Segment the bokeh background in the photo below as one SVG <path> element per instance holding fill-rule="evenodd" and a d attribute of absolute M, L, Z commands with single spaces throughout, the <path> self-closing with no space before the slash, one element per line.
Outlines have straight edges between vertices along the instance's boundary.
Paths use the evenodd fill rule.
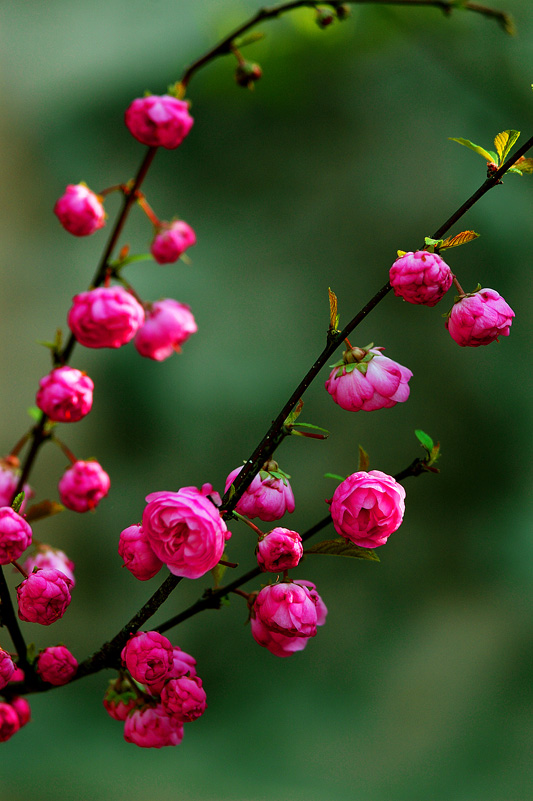
<path fill-rule="evenodd" d="M 405 524 L 380 552 L 381 564 L 309 557 L 297 572 L 316 583 L 330 610 L 327 624 L 303 653 L 281 661 L 252 641 L 243 600 L 234 596 L 229 607 L 198 616 L 170 633 L 171 639 L 196 657 L 208 693 L 209 713 L 189 727 L 180 748 L 144 751 L 122 741 L 122 727 L 105 714 L 101 700 L 110 672 L 32 699 L 34 721 L 1 748 L 1 801 L 178 798 L 183 801 L 346 800 L 373 801 L 525 801 L 531 797 L 532 605 L 530 291 L 533 183 L 529 177 L 509 176 L 474 208 L 453 232 L 472 227 L 481 239 L 448 255 L 464 287 L 494 286 L 517 312 L 510 338 L 486 348 L 461 349 L 448 337 L 442 318 L 453 296 L 434 309 L 410 306 L 389 295 L 353 337 L 354 345 L 373 341 L 414 372 L 410 402 L 373 414 L 350 414 L 335 406 L 323 388 L 327 370 L 306 395 L 303 419 L 331 430 L 327 442 L 292 438 L 278 452 L 280 464 L 291 476 L 298 509 L 286 524 L 302 531 L 323 516 L 335 485 L 324 472 L 353 473 L 360 442 L 370 454 L 372 467 L 395 474 L 422 452 L 413 432 L 420 427 L 442 443 L 441 475 L 409 479 Z M 493 0 L 515 16 L 517 35 L 509 38 L 493 20 L 459 10 L 448 19 L 437 9 L 355 8 L 351 20 L 320 32 L 308 8 L 262 27 L 268 37 L 246 51 L 265 71 L 254 93 L 236 87 L 230 57 L 208 66 L 190 84 L 195 128 L 180 150 L 159 153 L 144 188 L 159 217 L 181 216 L 198 231 L 191 265 L 134 264 L 127 274 L 143 298 L 175 297 L 192 305 L 200 329 L 179 355 L 159 365 L 139 357 L 131 345 L 113 353 L 77 348 L 71 363 L 89 372 L 96 384 L 96 402 L 88 419 L 58 432 L 80 458 L 96 457 L 112 477 L 112 492 L 93 515 L 64 514 L 36 525 L 35 536 L 64 549 L 77 564 L 77 585 L 69 612 L 51 630 L 25 623 L 26 636 L 40 647 L 64 641 L 80 661 L 115 633 L 160 584 L 160 576 L 142 585 L 123 569 L 116 551 L 119 530 L 140 519 L 147 492 L 209 482 L 221 491 L 226 474 L 245 459 L 322 346 L 328 319 L 327 287 L 334 287 L 345 323 L 384 282 L 397 249 L 416 249 L 484 179 L 483 159 L 447 140 L 463 136 L 490 148 L 495 134 L 508 128 L 533 131 L 533 13 L 529 0 Z M 84 180 L 96 191 L 131 178 L 144 151 L 122 125 L 125 106 L 147 89 L 162 94 L 188 64 L 257 8 L 250 0 L 50 0 L 0 3 L 1 144 L 0 450 L 6 454 L 27 427 L 38 379 L 49 370 L 48 352 L 35 341 L 50 339 L 65 320 L 71 297 L 88 286 L 107 232 L 80 241 L 62 231 L 51 210 L 66 184 Z M 53 497 L 66 458 L 50 444 L 43 450 L 31 480 L 38 499 Z M 156 625 L 193 602 L 209 583 L 184 581 L 152 621 Z M 122 238 L 137 252 L 147 252 L 151 225 L 137 209 Z M 250 533 L 236 524 L 229 554 L 247 570 L 253 561 Z M 113 195 L 106 203 L 111 222 L 120 200 Z M 10 647 L 7 631 L 0 631 L 0 645 Z"/>

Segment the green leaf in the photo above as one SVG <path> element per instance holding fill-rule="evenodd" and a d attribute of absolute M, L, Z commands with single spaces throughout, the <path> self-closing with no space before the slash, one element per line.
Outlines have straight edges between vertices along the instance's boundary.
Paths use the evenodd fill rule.
<path fill-rule="evenodd" d="M 431 452 L 434 446 L 434 443 L 431 437 L 421 430 L 415 430 L 415 434 L 417 438 L 425 449 L 429 452 Z"/>
<path fill-rule="evenodd" d="M 359 451 L 358 471 L 362 471 L 367 472 L 370 464 L 369 456 L 367 452 L 363 449 L 361 445 L 358 445 Z"/>
<path fill-rule="evenodd" d="M 36 422 L 40 422 L 42 414 L 43 414 L 39 408 L 35 406 L 34 406 L 27 408 L 27 412 L 30 417 Z"/>
<path fill-rule="evenodd" d="M 455 247 L 460 246 L 469 242 L 479 237 L 479 234 L 471 230 L 462 232 L 452 237 L 449 237 L 443 240 L 440 248 L 441 250 L 448 249 Z"/>
<path fill-rule="evenodd" d="M 25 495 L 24 491 L 23 491 L 16 495 L 11 505 L 12 509 L 17 513 L 20 513 L 20 509 L 25 497 Z"/>
<path fill-rule="evenodd" d="M 284 422 L 284 426 L 288 426 L 293 425 L 296 420 L 299 416 L 303 408 L 304 404 L 303 400 L 301 398 L 294 408 L 287 417 Z"/>
<path fill-rule="evenodd" d="M 337 331 L 339 322 L 338 305 L 337 297 L 330 287 L 328 287 L 329 302 L 330 310 L 330 316 L 329 331 Z"/>
<path fill-rule="evenodd" d="M 234 45 L 239 49 L 251 44 L 255 43 L 265 38 L 266 34 L 261 32 L 254 32 L 242 38 L 234 39 Z"/>
<path fill-rule="evenodd" d="M 406 251 L 401 250 L 397 250 L 397 257 L 399 258 L 403 257 L 406 253 Z"/>
<path fill-rule="evenodd" d="M 128 264 L 145 261 L 153 261 L 153 256 L 149 253 L 142 253 L 144 254 L 139 254 L 128 256 L 124 260 L 116 259 L 109 263 L 112 268 L 121 268 L 127 266 Z"/>
<path fill-rule="evenodd" d="M 520 132 L 512 129 L 500 133 L 495 137 L 494 144 L 500 159 L 499 163 L 502 164 L 505 160 L 508 154 L 520 135 Z"/>
<path fill-rule="evenodd" d="M 443 241 L 444 240 L 440 239 L 437 240 L 430 237 L 425 237 L 425 243 L 427 246 L 431 246 L 437 248 L 437 249 L 441 247 Z"/>
<path fill-rule="evenodd" d="M 379 562 L 380 560 L 373 550 L 359 547 L 343 537 L 337 539 L 324 541 L 312 546 L 308 549 L 303 550 L 305 555 L 312 554 L 321 554 L 355 558 Z"/>
<path fill-rule="evenodd" d="M 295 424 L 295 425 L 299 427 L 303 427 L 312 429 L 320 431 L 329 435 L 330 432 L 326 429 L 313 424 L 299 422 Z"/>
<path fill-rule="evenodd" d="M 509 167 L 509 172 L 516 172 L 520 174 L 524 173 L 529 174 L 533 173 L 533 158 L 526 158 L 522 156 L 515 163 L 510 169 Z"/>
<path fill-rule="evenodd" d="M 211 571 L 212 576 L 214 581 L 214 589 L 220 587 L 222 579 L 227 569 L 226 565 L 217 564 Z M 224 552 L 221 559 L 227 561 L 226 553 Z"/>
<path fill-rule="evenodd" d="M 326 478 L 331 478 L 336 480 L 343 481 L 345 480 L 346 476 L 341 476 L 337 474 L 329 473 L 325 473 L 324 476 Z"/>
<path fill-rule="evenodd" d="M 493 156 L 496 154 L 492 154 L 483 148 L 477 145 L 466 139 L 449 137 L 450 140 L 458 143 L 470 149 L 484 157 L 488 163 L 494 161 Z"/>

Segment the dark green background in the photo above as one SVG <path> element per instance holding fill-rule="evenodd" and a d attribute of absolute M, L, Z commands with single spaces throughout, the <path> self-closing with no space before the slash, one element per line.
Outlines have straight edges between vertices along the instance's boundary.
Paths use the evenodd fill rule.
<path fill-rule="evenodd" d="M 371 466 L 394 474 L 421 452 L 412 431 L 420 427 L 442 442 L 441 475 L 409 480 L 405 523 L 380 552 L 381 564 L 309 557 L 296 574 L 315 581 L 330 610 L 327 624 L 303 653 L 281 661 L 252 641 L 242 598 L 219 612 L 207 612 L 170 633 L 173 641 L 195 656 L 208 694 L 208 714 L 187 729 L 179 748 L 143 751 L 123 742 L 121 725 L 108 718 L 100 702 L 110 673 L 31 699 L 34 721 L 0 749 L 1 801 L 175 798 L 185 801 L 329 801 L 527 801 L 531 796 L 531 584 L 533 548 L 531 523 L 530 306 L 532 178 L 508 176 L 460 224 L 482 233 L 479 241 L 449 253 L 449 262 L 467 290 L 479 283 L 499 290 L 517 313 L 511 336 L 487 348 L 461 349 L 448 337 L 442 318 L 454 293 L 435 309 L 413 307 L 389 295 L 353 337 L 353 344 L 375 343 L 414 372 L 410 402 L 372 414 L 350 414 L 335 406 L 323 388 L 327 370 L 306 395 L 303 419 L 331 429 L 326 443 L 292 438 L 279 449 L 280 465 L 291 474 L 298 509 L 286 524 L 302 531 L 322 516 L 335 485 L 322 474 L 353 472 L 359 442 L 370 452 Z M 195 128 L 179 151 L 159 153 L 144 189 L 162 219 L 179 214 L 198 231 L 192 266 L 139 264 L 127 274 L 145 299 L 169 296 L 191 304 L 200 329 L 179 356 L 159 364 L 140 358 L 131 345 L 115 352 L 77 349 L 71 363 L 88 371 L 96 383 L 95 408 L 84 422 L 58 431 L 80 458 L 97 457 L 112 478 L 112 491 L 93 516 L 68 512 L 35 526 L 35 535 L 65 549 L 77 565 L 77 585 L 66 617 L 51 629 L 25 624 L 26 636 L 40 647 L 63 641 L 81 661 L 116 631 L 159 585 L 160 577 L 142 585 L 123 569 L 116 551 L 119 531 L 141 517 L 145 493 L 209 481 L 220 490 L 228 472 L 244 460 L 321 348 L 328 319 L 327 286 L 335 288 L 344 323 L 383 285 L 397 249 L 416 249 L 484 179 L 483 159 L 447 140 L 463 136 L 490 148 L 495 134 L 510 127 L 533 133 L 533 14 L 529 0 L 493 0 L 515 16 L 518 35 L 511 39 L 492 20 L 461 11 L 447 19 L 436 9 L 357 8 L 350 21 L 319 32 L 308 9 L 264 26 L 268 38 L 248 51 L 263 65 L 264 77 L 252 94 L 234 86 L 231 58 L 211 64 L 190 83 Z M 2 451 L 7 452 L 25 429 L 39 378 L 49 370 L 48 354 L 35 340 L 50 339 L 65 320 L 72 295 L 87 287 L 106 238 L 103 230 L 83 241 L 65 234 L 51 211 L 66 184 L 85 180 L 94 190 L 131 178 L 144 151 L 123 126 L 123 110 L 146 89 L 161 94 L 187 64 L 258 7 L 256 2 L 225 0 L 122 0 L 2 2 L 0 22 L 2 113 L 0 118 L 1 178 L 0 408 Z M 48 445 L 31 477 L 39 499 L 53 497 L 66 458 Z M 185 581 L 154 619 L 154 626 L 196 599 L 209 582 Z M 229 553 L 245 570 L 253 564 L 251 535 L 236 524 Z M 123 238 L 137 251 L 147 251 L 151 227 L 137 209 Z M 106 202 L 111 221 L 119 203 L 115 195 Z"/>

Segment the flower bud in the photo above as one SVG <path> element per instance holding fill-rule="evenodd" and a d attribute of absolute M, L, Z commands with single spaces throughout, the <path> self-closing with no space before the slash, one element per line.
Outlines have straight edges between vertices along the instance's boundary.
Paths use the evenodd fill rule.
<path fill-rule="evenodd" d="M 347 3 L 343 3 L 336 7 L 336 11 L 337 19 L 341 21 L 348 19 L 351 15 L 351 6 Z"/>
<path fill-rule="evenodd" d="M 110 486 L 110 478 L 97 461 L 82 461 L 78 460 L 70 468 L 66 470 L 59 482 L 58 489 L 61 503 L 71 510 L 82 513 L 94 509 L 104 497 L 108 494 Z"/>
<path fill-rule="evenodd" d="M 368 411 L 393 407 L 396 403 L 406 401 L 410 392 L 408 383 L 413 373 L 407 368 L 382 355 L 380 346 L 365 349 L 354 348 L 350 351 L 346 351 L 342 361 L 337 363 L 325 384 L 327 390 L 337 404 L 347 411 Z"/>
<path fill-rule="evenodd" d="M 194 231 L 187 223 L 182 220 L 177 220 L 170 223 L 162 223 L 161 227 L 157 230 L 149 250 L 158 264 L 175 263 L 185 251 L 190 247 L 196 244 L 196 236 Z"/>
<path fill-rule="evenodd" d="M 130 711 L 142 703 L 139 694 L 134 688 L 128 678 L 123 675 L 110 681 L 103 699 L 103 705 L 110 716 L 116 720 L 124 722 Z"/>
<path fill-rule="evenodd" d="M 296 532 L 285 528 L 277 527 L 265 535 L 259 542 L 257 548 L 257 560 L 261 570 L 271 572 L 279 572 L 291 569 L 297 566 L 303 555 L 303 548 L 301 536 Z"/>
<path fill-rule="evenodd" d="M 140 355 L 159 361 L 164 360 L 176 352 L 180 352 L 181 346 L 191 335 L 197 331 L 197 326 L 190 307 L 172 299 L 164 299 L 153 303 L 147 313 L 145 322 L 138 330 L 133 343 Z"/>
<path fill-rule="evenodd" d="M 33 572 L 34 568 L 53 568 L 58 570 L 71 580 L 73 588 L 75 585 L 75 580 L 74 573 L 75 565 L 73 561 L 69 559 L 63 551 L 56 549 L 45 543 L 40 543 L 35 546 L 35 551 L 28 556 L 24 561 L 22 567 L 28 575 Z"/>
<path fill-rule="evenodd" d="M 11 704 L 0 702 L 0 742 L 6 742 L 17 732 L 20 726 L 19 718 L 15 709 Z"/>
<path fill-rule="evenodd" d="M 67 231 L 76 236 L 86 236 L 92 234 L 97 230 L 105 225 L 105 212 L 101 199 L 84 184 L 68 185 L 64 195 L 58 199 L 54 207 L 54 212 L 62 225 Z"/>
<path fill-rule="evenodd" d="M 90 412 L 92 406 L 94 385 L 92 380 L 84 373 L 77 369 L 66 366 L 62 366 L 54 369 L 40 380 L 36 400 L 37 405 L 53 422 L 77 422 Z"/>
<path fill-rule="evenodd" d="M 141 581 L 145 581 L 150 579 L 157 574 L 163 565 L 163 563 L 154 553 L 150 546 L 141 526 L 135 524 L 130 526 L 122 531 L 119 538 L 118 553 L 124 561 L 124 565 L 132 574 L 136 578 Z"/>
<path fill-rule="evenodd" d="M 70 590 L 72 583 L 69 578 L 59 571 L 52 568 L 44 568 L 32 573 L 16 588 L 19 608 L 18 615 L 21 620 L 29 622 L 39 623 L 43 625 L 50 625 L 63 616 L 71 600 Z"/>
<path fill-rule="evenodd" d="M 259 64 L 247 61 L 238 64 L 235 71 L 235 80 L 238 85 L 245 88 L 252 88 L 255 82 L 262 77 L 262 70 Z"/>
<path fill-rule="evenodd" d="M 15 493 L 20 478 L 19 461 L 17 457 L 10 456 L 0 460 L 0 506 L 11 506 Z M 34 493 L 33 489 L 28 484 L 24 484 L 23 490 L 25 494 L 24 500 L 19 510 L 20 515 L 24 512 L 28 500 L 33 497 Z"/>
<path fill-rule="evenodd" d="M 138 632 L 129 639 L 122 651 L 121 658 L 133 678 L 140 683 L 148 684 L 164 680 L 168 675 L 173 663 L 173 649 L 169 639 L 155 631 Z"/>
<path fill-rule="evenodd" d="M 15 665 L 12 658 L 8 652 L 0 648 L 0 690 L 4 688 L 10 681 L 15 671 Z"/>
<path fill-rule="evenodd" d="M 144 320 L 144 309 L 131 293 L 119 286 L 101 287 L 76 295 L 73 299 L 73 304 L 68 314 L 67 322 L 74 336 L 79 343 L 89 348 L 119 348 L 131 340 Z"/>
<path fill-rule="evenodd" d="M 159 96 L 151 95 L 146 97 L 135 99 L 125 112 L 125 123 L 131 134 L 139 141 L 147 146 L 156 147 L 161 146 L 168 149 L 173 149 L 179 146 L 190 130 L 194 122 L 189 113 L 189 107 L 187 102 L 168 95 Z"/>
<path fill-rule="evenodd" d="M 18 717 L 20 728 L 26 725 L 31 719 L 31 709 L 29 704 L 25 698 L 21 697 L 13 697 L 10 702 Z"/>
<path fill-rule="evenodd" d="M 161 692 L 161 704 L 167 715 L 183 722 L 191 722 L 203 715 L 207 706 L 206 701 L 206 694 L 203 688 L 201 679 L 197 676 L 191 677 L 184 676 L 177 678 L 172 678 L 166 682 Z"/>
<path fill-rule="evenodd" d="M 173 646 L 172 659 L 172 666 L 166 677 L 158 682 L 151 682 L 148 686 L 149 690 L 152 695 L 160 695 L 166 680 L 170 678 L 179 678 L 188 675 L 192 677 L 197 675 L 196 670 L 196 660 L 190 655 L 182 650 L 177 646 Z"/>
<path fill-rule="evenodd" d="M 515 313 L 496 290 L 485 288 L 461 297 L 453 306 L 446 322 L 446 327 L 454 340 L 461 346 L 476 347 L 489 344 L 494 341 L 498 341 L 499 336 L 508 336 Z"/>
<path fill-rule="evenodd" d="M 453 281 L 453 275 L 449 267 L 438 254 L 422 250 L 423 251 L 409 252 L 398 258 L 390 268 L 390 282 L 395 295 L 413 304 L 423 304 L 431 307 L 438 303 L 451 286 Z"/>
<path fill-rule="evenodd" d="M 384 545 L 391 534 L 397 530 L 402 522 L 405 509 L 405 490 L 393 477 L 377 470 L 366 472 L 362 471 L 352 474 L 339 484 L 330 503 L 330 511 L 336 532 L 360 547 L 373 548 Z"/>
<path fill-rule="evenodd" d="M 125 721 L 124 730 L 124 739 L 128 742 L 147 748 L 160 748 L 166 746 L 178 745 L 183 737 L 183 723 L 167 715 L 160 704 L 156 705 L 146 705 L 139 709 L 135 709 L 129 713 Z"/>
<path fill-rule="evenodd" d="M 265 586 L 257 595 L 253 608 L 253 614 L 269 631 L 291 637 L 312 637 L 316 635 L 317 619 L 316 605 L 310 595 L 308 588 L 292 582 L 282 582 L 277 584 Z"/>
<path fill-rule="evenodd" d="M 36 670 L 43 680 L 55 686 L 60 686 L 69 683 L 76 673 L 78 666 L 78 662 L 68 649 L 65 646 L 59 645 L 46 648 L 38 655 Z"/>
<path fill-rule="evenodd" d="M 335 18 L 334 13 L 330 10 L 321 6 L 316 9 L 316 22 L 319 27 L 323 29 L 327 27 L 333 23 Z"/>
<path fill-rule="evenodd" d="M 254 478 L 239 500 L 235 508 L 238 513 L 246 516 L 251 519 L 258 517 L 261 521 L 270 522 L 282 518 L 286 512 L 293 513 L 295 506 L 294 497 L 289 481 L 289 476 L 279 469 L 278 463 L 272 460 L 266 463 L 263 468 Z M 243 468 L 239 467 L 232 471 L 227 477 L 224 490 L 227 491 Z"/>
<path fill-rule="evenodd" d="M 32 539 L 32 530 L 26 520 L 17 513 L 10 506 L 0 507 L 0 565 L 8 564 L 13 561 L 17 560 L 31 543 Z"/>

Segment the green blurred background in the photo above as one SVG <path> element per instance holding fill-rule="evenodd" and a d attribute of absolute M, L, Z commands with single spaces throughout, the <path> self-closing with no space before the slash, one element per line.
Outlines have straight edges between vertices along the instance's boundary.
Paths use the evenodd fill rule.
<path fill-rule="evenodd" d="M 207 715 L 187 728 L 182 746 L 155 752 L 124 743 L 121 726 L 106 715 L 101 700 L 110 672 L 32 699 L 34 721 L 1 748 L 0 801 L 175 798 L 185 801 L 302 801 L 306 799 L 373 801 L 526 801 L 531 798 L 531 583 L 532 569 L 529 371 L 532 178 L 509 176 L 468 214 L 454 232 L 470 227 L 483 235 L 477 242 L 449 253 L 449 262 L 467 290 L 479 283 L 499 290 L 517 313 L 510 338 L 486 348 L 461 349 L 450 339 L 441 320 L 453 297 L 434 309 L 414 307 L 389 295 L 351 340 L 361 346 L 373 341 L 414 372 L 410 402 L 373 414 L 347 414 L 322 389 L 327 370 L 308 392 L 302 419 L 330 429 L 329 441 L 286 440 L 277 456 L 291 476 L 298 509 L 285 524 L 302 531 L 323 516 L 335 485 L 322 474 L 354 472 L 359 442 L 370 452 L 371 466 L 394 474 L 422 453 L 412 431 L 420 427 L 442 442 L 441 474 L 407 481 L 407 511 L 403 527 L 380 552 L 381 564 L 310 557 L 296 573 L 315 581 L 330 610 L 327 624 L 303 653 L 282 661 L 257 646 L 245 625 L 245 603 L 235 596 L 228 608 L 198 616 L 170 633 L 171 639 L 196 657 L 210 701 Z M 529 0 L 493 0 L 516 18 L 517 37 L 509 37 L 490 19 L 459 11 L 447 19 L 439 10 L 358 7 L 351 20 L 320 32 L 309 9 L 263 26 L 268 38 L 246 51 L 265 71 L 254 93 L 235 87 L 230 57 L 206 67 L 189 86 L 196 126 L 180 150 L 159 153 L 144 188 L 159 217 L 182 216 L 198 232 L 191 265 L 133 265 L 127 275 L 144 298 L 174 297 L 192 306 L 200 329 L 181 354 L 161 364 L 140 358 L 131 345 L 113 353 L 78 348 L 71 363 L 89 372 L 96 384 L 95 406 L 88 419 L 59 433 L 80 458 L 97 457 L 112 478 L 112 491 L 93 516 L 68 512 L 36 525 L 36 536 L 66 550 L 78 567 L 72 607 L 52 629 L 24 624 L 38 648 L 64 641 L 80 661 L 115 633 L 161 582 L 139 583 L 123 569 L 116 551 L 119 530 L 140 519 L 146 493 L 209 481 L 221 491 L 226 474 L 245 459 L 322 346 L 328 318 L 327 286 L 337 291 L 342 323 L 347 321 L 384 282 L 397 249 L 415 249 L 482 183 L 486 166 L 480 157 L 447 140 L 463 136 L 490 148 L 495 134 L 508 128 L 533 131 L 533 11 Z M 49 370 L 48 354 L 35 340 L 50 339 L 65 320 L 72 295 L 87 287 L 106 238 L 105 230 L 83 241 L 64 233 L 51 211 L 66 184 L 84 180 L 96 191 L 131 178 L 144 151 L 123 126 L 123 110 L 146 89 L 162 94 L 188 63 L 258 8 L 251 0 L 47 0 L 2 1 L 0 23 L 2 114 L 0 118 L 1 174 L 0 414 L 4 454 L 27 427 L 38 379 Z M 38 499 L 53 497 L 66 458 L 48 445 L 31 477 Z M 153 620 L 156 625 L 197 599 L 208 581 L 184 582 Z M 146 252 L 151 234 L 148 221 L 136 210 L 121 241 Z M 229 554 L 246 570 L 253 564 L 249 533 L 236 524 Z M 114 195 L 106 202 L 111 222 L 120 200 Z M 1 631 L 0 645 L 10 647 L 7 631 Z"/>

